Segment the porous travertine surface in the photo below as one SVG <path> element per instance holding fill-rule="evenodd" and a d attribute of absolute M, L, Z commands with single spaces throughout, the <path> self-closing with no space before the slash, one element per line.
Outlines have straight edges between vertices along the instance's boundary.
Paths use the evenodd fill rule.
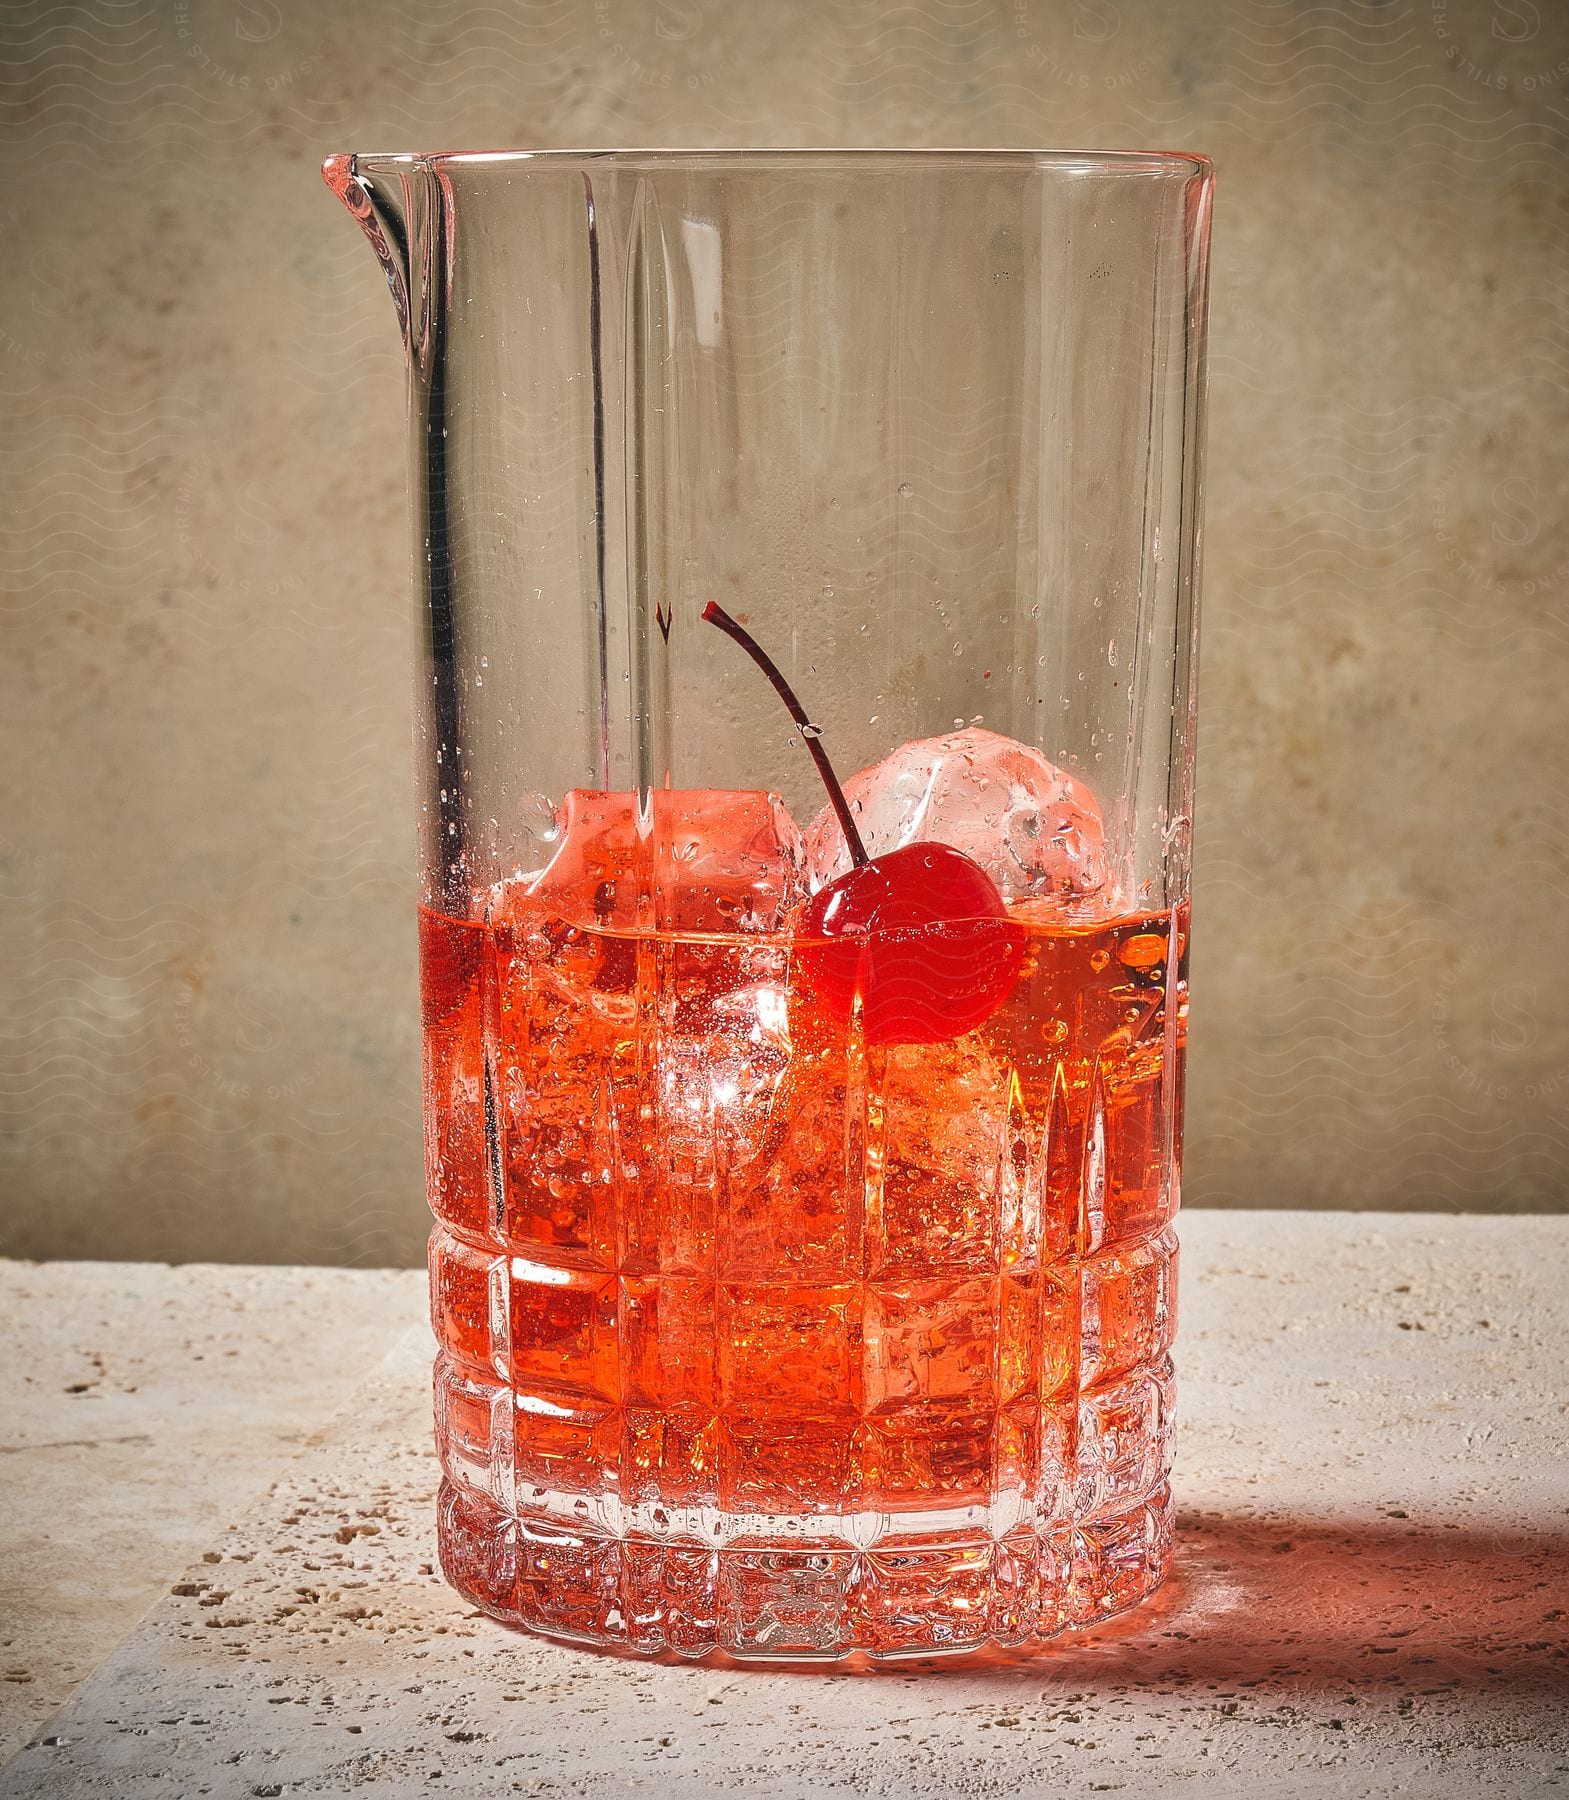
<path fill-rule="evenodd" d="M 866 1674 L 635 1663 L 535 1641 L 472 1614 L 434 1574 L 426 1333 L 413 1321 L 322 1439 L 289 1462 L 264 1500 L 165 1583 L 169 1591 L 0 1778 L 1 1796 L 426 1794 L 892 1796 L 1199 1793 L 1216 1796 L 1540 1794 L 1569 1786 L 1569 1474 L 1560 1372 L 1569 1353 L 1565 1219 L 1220 1213 L 1185 1216 L 1177 1484 L 1181 1519 L 1177 1574 L 1159 1598 L 1121 1624 L 1019 1661 Z M 206 1442 L 212 1458 L 248 1427 L 239 1405 Z M 179 1271 L 138 1269 L 151 1303 Z M 400 1286 L 386 1307 L 415 1304 Z"/>
<path fill-rule="evenodd" d="M 192 1560 L 266 1491 L 284 1463 L 308 1446 L 384 1356 L 390 1341 L 420 1306 L 424 1279 L 419 1272 L 0 1260 L 0 1759 L 21 1747 Z"/>

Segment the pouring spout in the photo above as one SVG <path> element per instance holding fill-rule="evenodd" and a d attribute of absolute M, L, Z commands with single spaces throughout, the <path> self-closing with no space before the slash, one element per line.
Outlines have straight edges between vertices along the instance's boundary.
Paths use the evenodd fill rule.
<path fill-rule="evenodd" d="M 359 224 L 384 270 L 406 344 L 409 340 L 411 312 L 410 299 L 413 271 L 410 249 L 410 180 L 415 158 L 375 158 L 376 167 L 367 166 L 372 159 L 348 152 L 328 156 L 321 167 L 325 182 Z"/>

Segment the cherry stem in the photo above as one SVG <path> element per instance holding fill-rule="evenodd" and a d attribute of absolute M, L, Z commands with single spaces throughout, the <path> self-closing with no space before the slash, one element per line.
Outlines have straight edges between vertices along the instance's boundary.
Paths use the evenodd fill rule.
<path fill-rule="evenodd" d="M 802 734 L 803 740 L 823 782 L 844 834 L 854 865 L 865 866 L 870 860 L 837 776 L 819 739 L 819 729 L 811 720 L 779 668 L 746 629 L 711 600 L 703 609 L 702 619 L 719 627 L 742 647 L 767 678 L 784 703 Z"/>

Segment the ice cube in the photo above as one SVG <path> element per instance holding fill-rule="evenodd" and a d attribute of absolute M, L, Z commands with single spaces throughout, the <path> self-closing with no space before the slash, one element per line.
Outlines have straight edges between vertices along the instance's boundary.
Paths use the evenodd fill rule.
<path fill-rule="evenodd" d="M 911 843 L 937 842 L 960 850 L 985 869 L 1004 899 L 1080 899 L 1102 890 L 1107 878 L 1102 820 L 1096 800 L 1086 785 L 1025 744 L 984 728 L 972 727 L 938 737 L 908 742 L 844 783 L 845 794 L 869 855 L 875 857 Z M 850 854 L 833 808 L 825 806 L 805 833 L 807 877 L 814 892 L 851 868 Z"/>
<path fill-rule="evenodd" d="M 1010 1093 L 1010 1069 L 977 1034 L 937 1044 L 889 1047 L 881 1065 L 880 1193 L 868 1216 L 868 1256 L 886 1269 L 937 1277 L 996 1267 L 1003 1211 L 1001 1195 Z"/>
<path fill-rule="evenodd" d="M 655 1055 L 658 1089 L 659 1138 L 690 1179 L 708 1185 L 724 1169 L 733 1171 L 751 1162 L 763 1147 L 776 1091 L 790 1062 L 790 1042 L 784 1021 L 785 950 L 770 948 L 758 954 L 779 958 L 774 981 L 755 981 L 676 1007 L 673 1027 L 661 1034 Z M 733 962 L 742 952 L 727 946 L 721 954 Z M 734 981 L 740 971 L 731 968 L 724 977 Z"/>
<path fill-rule="evenodd" d="M 640 924 L 682 933 L 765 933 L 780 930 L 788 911 L 804 896 L 804 854 L 800 830 L 778 796 L 760 791 L 655 790 L 645 830 L 639 831 L 636 794 L 575 789 L 566 793 L 557 817 L 556 847 L 546 867 L 522 883 L 525 900 L 574 926 L 627 931 Z"/>
<path fill-rule="evenodd" d="M 788 988 L 791 945 L 780 933 L 709 930 L 707 902 L 740 893 L 735 923 L 762 919 L 771 890 L 742 852 L 754 839 L 708 831 L 701 840 L 711 854 L 681 862 L 700 871 L 699 885 L 671 884 L 662 891 L 679 930 L 646 937 L 633 929 L 638 884 L 626 874 L 652 862 L 651 842 L 680 849 L 696 815 L 712 820 L 713 806 L 681 807 L 685 827 L 659 815 L 669 830 L 636 835 L 623 796 L 568 796 L 561 841 L 547 870 L 502 886 L 491 899 L 498 997 L 483 1028 L 499 1078 L 509 1234 L 601 1259 L 615 1254 L 618 1207 L 626 1207 L 643 1254 L 700 1260 L 722 1184 L 762 1154 L 777 1089 L 790 1060 Z M 754 808 L 729 807 L 724 819 L 742 818 Z"/>

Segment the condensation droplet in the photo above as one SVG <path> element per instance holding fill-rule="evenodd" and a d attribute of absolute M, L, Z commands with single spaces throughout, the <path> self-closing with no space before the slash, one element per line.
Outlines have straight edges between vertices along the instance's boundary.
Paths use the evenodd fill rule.
<path fill-rule="evenodd" d="M 908 482 L 901 482 L 898 487 L 898 493 L 901 498 L 908 498 L 913 497 L 914 491 L 913 485 Z"/>
<path fill-rule="evenodd" d="M 1118 667 L 1118 653 L 1116 643 L 1113 639 L 1108 642 L 1107 658 L 1109 666 Z"/>

